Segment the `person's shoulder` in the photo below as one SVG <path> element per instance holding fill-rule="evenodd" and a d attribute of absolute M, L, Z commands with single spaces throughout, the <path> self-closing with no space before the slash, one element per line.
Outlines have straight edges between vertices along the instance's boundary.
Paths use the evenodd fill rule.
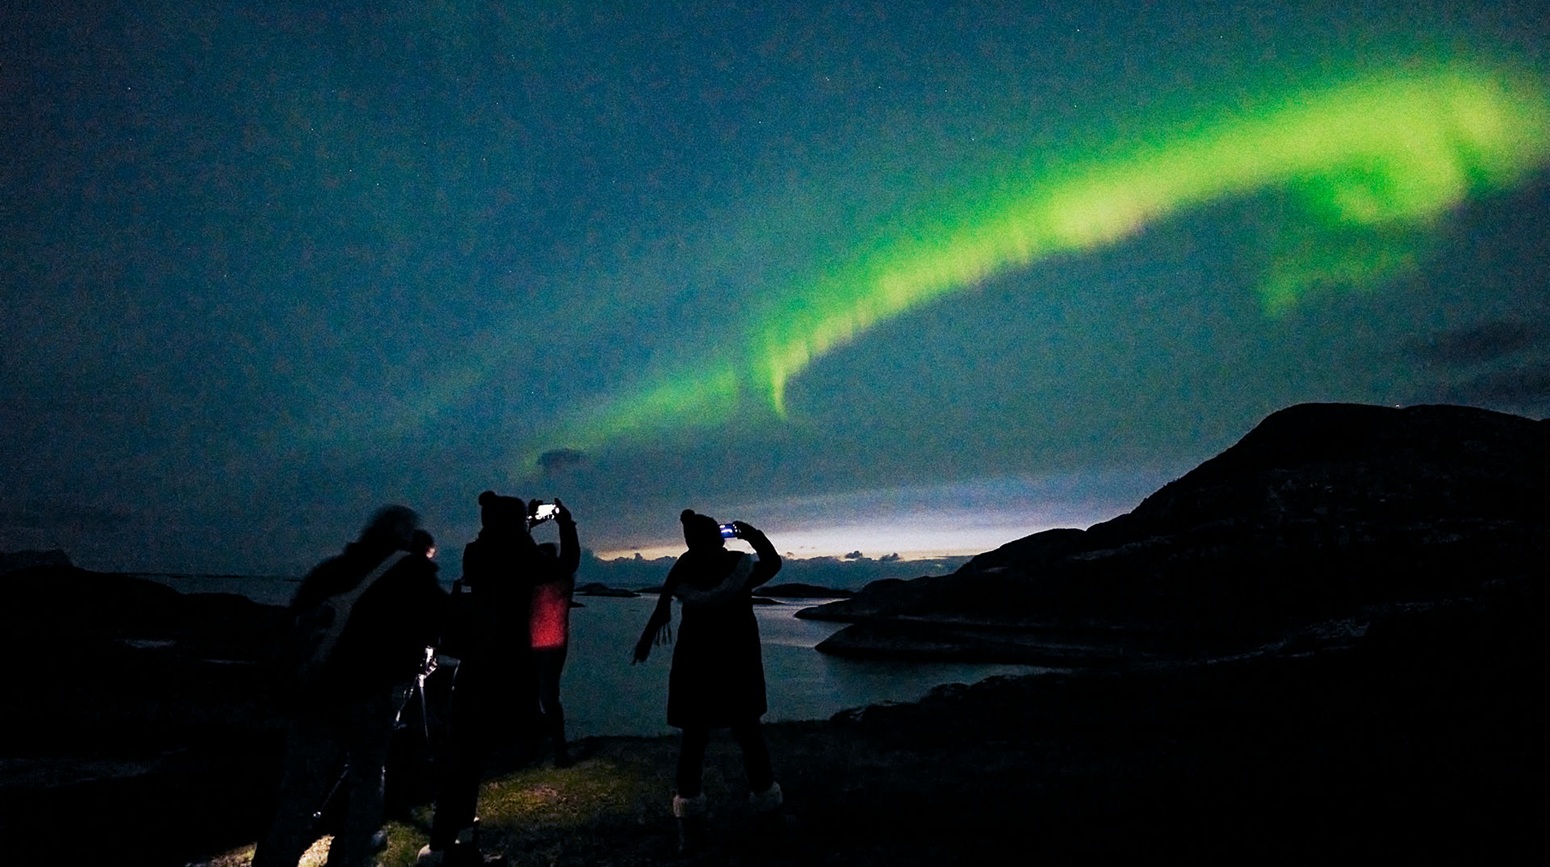
<path fill-rule="evenodd" d="M 401 573 L 406 587 L 412 585 L 417 596 L 433 592 L 445 596 L 447 591 L 442 587 L 438 576 L 440 569 L 439 565 L 430 559 L 410 553 L 400 565 L 391 570 L 395 573 Z"/>
<path fill-rule="evenodd" d="M 465 544 L 463 551 L 463 561 L 466 569 L 469 565 L 477 564 L 483 556 L 486 548 L 485 543 L 481 540 L 477 538 Z"/>
<path fill-rule="evenodd" d="M 323 560 L 314 566 L 304 575 L 292 597 L 290 605 L 293 608 L 305 608 L 334 593 L 334 586 L 339 583 L 339 576 L 347 564 L 347 554 L 337 554 Z"/>
<path fill-rule="evenodd" d="M 412 552 L 402 551 L 395 551 L 389 555 L 389 559 L 394 559 L 390 567 L 390 571 L 407 573 L 434 572 L 438 567 L 434 562 L 427 558 Z"/>
<path fill-rule="evenodd" d="M 312 567 L 303 580 L 320 575 L 325 575 L 337 570 L 348 557 L 351 551 L 347 550 L 330 556 L 322 560 Z"/>
<path fill-rule="evenodd" d="M 356 552 L 347 551 L 332 556 L 320 562 L 311 569 L 300 583 L 302 587 L 328 590 L 351 576 L 356 577 L 363 573 L 363 567 Z"/>

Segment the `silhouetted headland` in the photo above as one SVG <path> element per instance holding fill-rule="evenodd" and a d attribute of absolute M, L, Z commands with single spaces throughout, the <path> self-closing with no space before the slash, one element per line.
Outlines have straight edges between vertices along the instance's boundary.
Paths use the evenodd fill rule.
<path fill-rule="evenodd" d="M 1091 665 L 1249 653 L 1298 652 L 1357 639 L 1375 622 L 1541 580 L 1550 544 L 1550 422 L 1457 406 L 1384 407 L 1343 404 L 1304 404 L 1274 413 L 1232 447 L 1149 496 L 1131 512 L 1088 528 L 1045 530 L 978 556 L 950 575 L 868 586 L 853 598 L 802 611 L 798 616 L 854 623 L 819 646 L 820 651 L 842 655 Z"/>

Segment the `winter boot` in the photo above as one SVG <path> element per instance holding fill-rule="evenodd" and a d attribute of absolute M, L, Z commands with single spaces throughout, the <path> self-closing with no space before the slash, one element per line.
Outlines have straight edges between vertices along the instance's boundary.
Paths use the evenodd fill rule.
<path fill-rule="evenodd" d="M 560 769 L 569 768 L 575 764 L 575 759 L 570 750 L 567 742 L 563 735 L 554 738 L 553 743 L 554 756 L 553 763 L 555 768 Z"/>
<path fill-rule="evenodd" d="M 690 798 L 683 798 L 675 793 L 672 803 L 672 808 L 678 829 L 678 852 L 682 855 L 694 855 L 705 851 L 708 828 L 708 805 L 706 795 L 702 793 Z"/>
<path fill-rule="evenodd" d="M 756 815 L 764 815 L 779 811 L 783 805 L 783 794 L 778 782 L 772 782 L 769 788 L 762 792 L 750 793 L 749 801 L 752 812 Z"/>
<path fill-rule="evenodd" d="M 476 817 L 474 825 L 460 830 L 448 849 L 432 849 L 430 844 L 423 846 L 417 854 L 416 867 L 451 867 L 461 860 L 468 861 L 467 854 L 470 850 L 477 852 L 478 820 Z"/>
<path fill-rule="evenodd" d="M 779 846 L 786 840 L 794 829 L 794 818 L 788 814 L 784 807 L 783 793 L 778 783 L 772 782 L 769 788 L 764 791 L 750 793 L 749 802 L 751 814 L 750 830 L 762 841 L 760 845 L 767 846 Z"/>

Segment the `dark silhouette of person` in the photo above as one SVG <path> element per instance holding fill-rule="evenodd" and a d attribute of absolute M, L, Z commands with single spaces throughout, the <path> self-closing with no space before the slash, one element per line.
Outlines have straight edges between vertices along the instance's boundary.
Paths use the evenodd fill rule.
<path fill-rule="evenodd" d="M 485 491 L 479 497 L 481 528 L 477 537 L 465 546 L 462 578 L 454 584 L 453 609 L 440 648 L 458 660 L 453 677 L 447 733 L 429 843 L 420 851 L 420 864 L 440 864 L 454 848 L 472 847 L 477 813 L 479 784 L 496 746 L 513 733 L 507 727 L 515 723 L 519 742 L 535 729 L 538 715 L 537 686 L 529 634 L 533 574 L 539 556 L 528 526 L 529 506 L 526 500 Z"/>
<path fill-rule="evenodd" d="M 420 668 L 416 676 L 408 685 L 398 705 L 399 710 L 394 727 L 395 732 L 385 772 L 387 813 L 388 817 L 407 816 L 410 809 L 433 796 L 424 788 L 432 782 L 434 740 L 431 727 L 431 701 L 427 695 L 427 686 L 436 669 L 434 643 L 428 642 L 422 653 Z M 411 535 L 410 553 L 434 563 L 437 548 L 434 536 L 420 528 Z"/>
<path fill-rule="evenodd" d="M 529 633 L 533 654 L 543 729 L 552 744 L 555 767 L 566 767 L 572 763 L 566 739 L 564 713 L 560 698 L 560 683 L 569 645 L 569 620 L 575 583 L 575 574 L 580 562 L 580 549 L 576 525 L 570 511 L 556 498 L 554 515 L 560 538 L 558 548 L 551 543 L 538 544 L 538 557 L 535 567 Z"/>
<path fill-rule="evenodd" d="M 754 811 L 767 814 L 780 808 L 784 797 L 776 780 L 759 720 L 768 710 L 758 627 L 752 604 L 752 590 L 770 580 L 781 568 L 781 558 L 763 532 L 744 522 L 732 522 L 737 536 L 754 547 L 754 556 L 727 549 L 719 525 L 713 518 L 685 509 L 680 516 L 687 549 L 670 570 L 650 620 L 635 647 L 634 662 L 646 661 L 652 645 L 671 641 L 671 599 L 680 599 L 682 616 L 669 677 L 667 722 L 682 732 L 672 809 L 680 829 L 680 849 L 694 850 L 702 846 L 708 809 L 700 780 L 711 729 L 729 727 L 741 750 Z"/>
<path fill-rule="evenodd" d="M 338 867 L 367 866 L 386 841 L 380 830 L 383 821 L 384 771 L 399 701 L 417 672 L 426 647 L 437 635 L 447 596 L 436 579 L 436 566 L 426 557 L 409 554 L 420 519 L 413 510 L 392 504 L 376 512 L 357 540 L 307 573 L 289 605 L 294 627 L 287 641 L 285 696 L 289 719 L 277 809 L 270 827 L 254 851 L 255 867 L 294 867 L 318 835 L 317 819 L 331 793 L 344 798 L 342 825 L 330 845 L 329 864 Z"/>
<path fill-rule="evenodd" d="M 437 549 L 434 538 L 428 531 L 421 529 L 416 529 L 411 537 L 410 553 L 416 554 L 429 560 L 433 560 Z"/>

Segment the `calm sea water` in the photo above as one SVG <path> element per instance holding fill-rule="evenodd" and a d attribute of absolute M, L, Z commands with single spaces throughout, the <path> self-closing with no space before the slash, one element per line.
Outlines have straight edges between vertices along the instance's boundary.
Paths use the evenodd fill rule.
<path fill-rule="evenodd" d="M 973 683 L 993 675 L 1034 673 L 1046 670 L 1027 666 L 944 663 L 910 663 L 840 659 L 816 652 L 815 646 L 843 625 L 795 618 L 796 612 L 823 600 L 802 600 L 755 607 L 761 634 L 769 704 L 768 721 L 826 719 L 839 711 L 885 701 L 915 701 L 935 686 L 948 683 Z M 671 648 L 656 648 L 646 664 L 631 665 L 631 652 L 655 602 L 654 598 L 577 597 L 580 606 L 572 611 L 572 640 L 562 681 L 562 700 L 566 709 L 568 734 L 573 738 L 595 735 L 655 735 L 676 732 L 665 723 L 665 704 Z M 185 592 L 235 592 L 267 604 L 285 604 L 296 587 L 295 580 L 194 576 L 147 576 Z"/>

